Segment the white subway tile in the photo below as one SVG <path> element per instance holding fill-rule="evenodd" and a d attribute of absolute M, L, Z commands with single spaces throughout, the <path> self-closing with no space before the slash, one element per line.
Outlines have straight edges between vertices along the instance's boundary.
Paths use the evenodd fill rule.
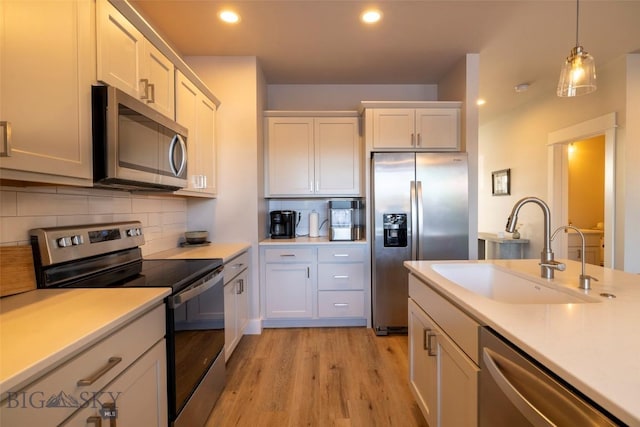
<path fill-rule="evenodd" d="M 162 201 L 158 199 L 141 198 L 137 198 L 132 199 L 132 213 L 138 213 L 142 212 L 146 213 L 153 212 L 162 212 Z"/>
<path fill-rule="evenodd" d="M 17 193 L 13 191 L 0 191 L 0 215 L 4 217 L 5 216 L 17 216 Z"/>
<path fill-rule="evenodd" d="M 89 214 L 87 196 L 65 195 L 42 193 L 37 193 L 17 192 L 17 214 L 20 216 L 43 216 L 48 215 L 53 216 L 62 215 Z"/>
<path fill-rule="evenodd" d="M 29 230 L 36 228 L 53 227 L 57 225 L 55 217 L 38 216 L 34 217 L 4 217 L 0 218 L 0 241 L 4 243 L 13 242 L 27 241 L 30 239 L 29 234 Z"/>

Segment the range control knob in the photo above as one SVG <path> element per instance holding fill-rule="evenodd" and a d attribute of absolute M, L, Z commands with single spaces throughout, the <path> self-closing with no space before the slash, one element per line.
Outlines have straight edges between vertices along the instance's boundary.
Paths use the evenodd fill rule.
<path fill-rule="evenodd" d="M 71 237 L 71 241 L 73 245 L 82 245 L 84 242 L 83 236 L 81 235 L 76 235 Z"/>
<path fill-rule="evenodd" d="M 72 242 L 71 237 L 64 237 L 57 239 L 57 243 L 58 247 L 67 247 L 72 245 Z"/>
<path fill-rule="evenodd" d="M 126 235 L 129 237 L 135 237 L 136 235 L 136 229 L 134 228 L 130 229 L 129 228 L 126 232 Z"/>

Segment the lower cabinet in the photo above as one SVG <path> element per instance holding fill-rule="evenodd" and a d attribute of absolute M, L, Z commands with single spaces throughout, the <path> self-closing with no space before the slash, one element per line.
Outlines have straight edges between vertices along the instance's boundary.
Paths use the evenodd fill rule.
<path fill-rule="evenodd" d="M 410 276 L 410 296 L 408 305 L 409 319 L 409 367 L 410 387 L 427 423 L 433 427 L 477 426 L 477 390 L 479 369 L 477 357 L 477 335 L 479 325 L 446 300 L 431 290 L 426 290 L 427 285 Z M 461 340 L 466 352 L 454 341 L 458 336 Z M 430 315 L 424 310 L 430 310 Z M 473 345 L 476 340 L 475 351 Z"/>
<path fill-rule="evenodd" d="M 361 326 L 366 325 L 367 318 L 365 285 L 366 279 L 365 245 L 318 245 L 263 247 L 261 254 L 261 276 L 263 300 L 263 326 L 269 327 L 318 326 Z"/>
<path fill-rule="evenodd" d="M 248 252 L 245 252 L 225 263 L 224 276 L 224 298 L 225 320 L 225 361 L 228 361 L 243 335 L 248 321 L 248 276 L 249 256 Z"/>
<path fill-rule="evenodd" d="M 100 425 L 166 427 L 168 423 L 165 328 L 166 322 L 165 305 L 160 305 L 137 318 L 63 364 L 54 368 L 19 391 L 12 391 L 2 403 L 0 413 L 0 426 L 69 425 L 73 426 Z"/>

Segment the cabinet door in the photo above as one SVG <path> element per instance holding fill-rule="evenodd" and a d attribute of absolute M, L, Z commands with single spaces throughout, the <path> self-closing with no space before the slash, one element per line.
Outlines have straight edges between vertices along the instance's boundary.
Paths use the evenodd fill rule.
<path fill-rule="evenodd" d="M 303 118 L 269 117 L 267 121 L 267 168 L 268 176 L 266 194 L 271 196 L 280 195 L 308 195 L 314 193 L 314 161 L 313 132 L 313 118 Z"/>
<path fill-rule="evenodd" d="M 154 46 L 149 42 L 145 40 L 143 46 L 143 54 L 141 60 L 141 77 L 142 81 L 140 86 L 141 94 L 141 100 L 145 101 L 148 105 L 171 119 L 175 119 L 175 73 L 173 63 L 167 58 Z"/>
<path fill-rule="evenodd" d="M 375 109 L 373 112 L 373 148 L 414 148 L 416 143 L 414 109 Z"/>
<path fill-rule="evenodd" d="M 360 195 L 360 144 L 358 119 L 354 117 L 339 117 L 337 118 L 316 118 L 314 124 L 314 139 L 315 161 L 314 165 L 315 175 L 315 192 L 319 195 Z"/>
<path fill-rule="evenodd" d="M 2 178 L 54 183 L 90 184 L 92 175 L 91 146 L 91 85 L 95 80 L 93 60 L 95 56 L 95 40 L 92 26 L 94 10 L 93 2 L 70 0 L 50 2 L 52 1 L 0 1 L 0 121 L 0 137 L 0 165 Z M 76 182 L 67 178 L 81 179 Z"/>
<path fill-rule="evenodd" d="M 225 362 L 229 360 L 238 340 L 237 335 L 238 328 L 237 325 L 237 299 L 236 295 L 239 291 L 237 279 L 233 279 L 230 283 L 224 285 L 224 301 L 225 337 Z"/>
<path fill-rule="evenodd" d="M 102 390 L 94 394 L 87 407 L 78 411 L 69 419 L 60 425 L 77 427 L 108 425 L 163 427 L 168 425 L 168 420 L 166 370 L 166 346 L 164 338 L 154 346 L 116 379 Z M 101 418 L 100 408 L 107 410 L 114 409 L 114 418 Z"/>
<path fill-rule="evenodd" d="M 449 150 L 458 151 L 460 146 L 459 141 L 459 110 L 451 108 L 447 109 L 441 108 L 431 108 L 427 109 L 417 109 L 415 113 L 416 121 L 416 148 L 434 150 Z"/>
<path fill-rule="evenodd" d="M 439 426 L 446 427 L 475 427 L 477 423 L 477 385 L 479 369 L 443 332 L 438 332 L 436 337 L 431 341 L 436 343 L 437 348 L 439 371 Z"/>
<path fill-rule="evenodd" d="M 187 189 L 182 190 L 178 193 L 202 196 L 215 196 L 217 191 L 216 182 L 216 156 L 215 133 L 215 116 L 216 108 L 214 103 L 204 96 L 198 88 L 181 73 L 176 72 L 176 121 L 187 128 L 189 132 L 187 139 L 188 176 L 189 176 Z"/>
<path fill-rule="evenodd" d="M 281 263 L 283 264 L 270 263 L 265 265 L 265 316 L 268 318 L 309 318 L 313 317 L 312 302 L 313 300 L 311 274 L 311 264 Z"/>
<path fill-rule="evenodd" d="M 429 354 L 428 345 L 429 334 L 433 334 L 434 326 L 431 320 L 412 300 L 409 300 L 409 371 L 410 387 L 419 406 L 427 422 L 430 426 L 437 426 L 437 381 L 437 361 L 436 356 Z M 432 350 L 431 354 L 435 354 Z"/>
<path fill-rule="evenodd" d="M 141 66 L 140 61 L 143 56 L 145 37 L 107 0 L 99 0 L 96 2 L 97 8 L 97 79 L 112 86 L 116 87 L 136 98 L 140 98 L 141 90 Z"/>

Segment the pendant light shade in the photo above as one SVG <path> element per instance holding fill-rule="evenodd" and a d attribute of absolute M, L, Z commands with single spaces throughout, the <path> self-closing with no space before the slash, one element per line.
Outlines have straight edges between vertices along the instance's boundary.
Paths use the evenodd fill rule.
<path fill-rule="evenodd" d="M 595 91 L 597 87 L 596 80 L 595 62 L 593 57 L 585 51 L 578 41 L 579 15 L 579 0 L 577 0 L 576 17 L 576 46 L 572 49 L 570 54 L 566 59 L 562 67 L 556 94 L 560 97 L 572 97 L 587 94 Z"/>

